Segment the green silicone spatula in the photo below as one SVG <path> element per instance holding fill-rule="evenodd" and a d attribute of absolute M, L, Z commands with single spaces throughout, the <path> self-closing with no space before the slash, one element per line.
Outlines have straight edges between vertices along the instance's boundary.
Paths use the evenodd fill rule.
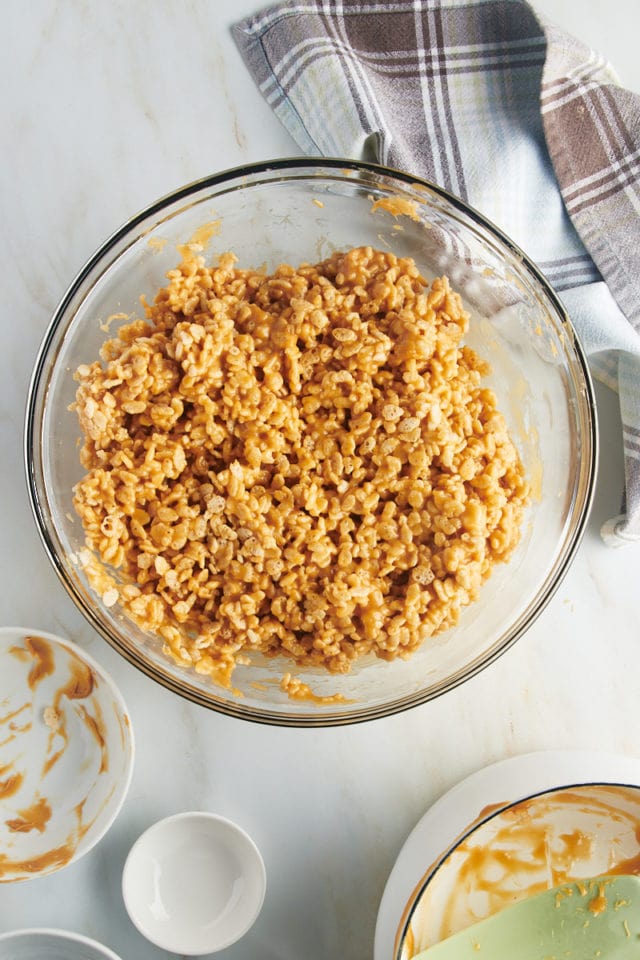
<path fill-rule="evenodd" d="M 640 960 L 640 876 L 619 875 L 603 877 L 565 884 L 523 900 L 421 952 L 412 960 Z"/>

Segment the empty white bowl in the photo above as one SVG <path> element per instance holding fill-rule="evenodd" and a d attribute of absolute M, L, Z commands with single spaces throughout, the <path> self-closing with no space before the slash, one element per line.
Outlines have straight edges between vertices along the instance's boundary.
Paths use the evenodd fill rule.
<path fill-rule="evenodd" d="M 23 929 L 0 935 L 0 960 L 121 960 L 116 954 L 101 944 L 82 935 L 54 929 Z"/>
<path fill-rule="evenodd" d="M 234 943 L 249 930 L 261 910 L 266 888 L 266 872 L 260 852 L 253 841 L 239 826 L 227 819 L 207 812 L 184 812 L 157 822 L 141 835 L 130 850 L 123 872 L 122 887 L 124 902 L 132 922 L 146 938 L 160 948 L 183 955 L 196 956 L 218 951 Z"/>
<path fill-rule="evenodd" d="M 81 858 L 104 836 L 121 808 L 130 783 L 134 760 L 134 743 L 131 722 L 121 694 L 103 668 L 74 643 L 39 630 L 9 627 L 0 629 L 0 851 L 0 883 L 23 880 L 52 873 Z"/>

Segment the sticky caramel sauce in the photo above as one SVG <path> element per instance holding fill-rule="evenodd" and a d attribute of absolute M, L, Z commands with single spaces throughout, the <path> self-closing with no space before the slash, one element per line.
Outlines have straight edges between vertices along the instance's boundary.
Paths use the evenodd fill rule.
<path fill-rule="evenodd" d="M 33 830 L 43 833 L 52 814 L 52 810 L 46 798 L 40 797 L 28 807 L 17 811 L 18 817 L 4 821 L 11 832 L 27 833 Z"/>
<path fill-rule="evenodd" d="M 94 706 L 96 713 L 95 717 L 90 714 L 84 706 L 80 706 L 80 714 L 86 726 L 96 741 L 100 750 L 101 759 L 99 773 L 107 772 L 108 768 L 108 755 L 106 743 L 106 732 L 103 717 L 99 705 L 95 701 Z"/>
<path fill-rule="evenodd" d="M 52 752 L 49 746 L 47 750 L 47 757 L 42 768 L 42 777 L 45 777 L 55 765 L 64 753 L 67 745 L 67 740 L 60 748 Z M 55 733 L 52 731 L 49 735 L 49 741 L 50 745 Z M 60 728 L 55 732 L 60 733 Z"/>
<path fill-rule="evenodd" d="M 76 844 L 80 842 L 93 825 L 108 802 L 113 792 L 112 789 L 99 808 L 91 820 L 84 821 L 84 807 L 86 802 L 86 798 L 76 805 L 74 810 L 77 820 L 77 826 L 75 834 L 75 840 Z"/>
<path fill-rule="evenodd" d="M 413 928 L 407 925 L 410 914 L 419 899 L 420 893 L 439 865 L 439 859 L 431 863 L 413 890 L 405 906 L 398 925 L 394 941 L 394 956 L 396 956 L 403 943 L 406 947 L 402 957 L 412 958 L 415 952 Z M 454 839 L 450 849 L 457 848 L 463 836 L 494 814 L 504 809 L 506 802 L 490 804 L 483 807 L 467 828 Z"/>
<path fill-rule="evenodd" d="M 79 802 L 74 809 L 77 824 L 64 843 L 51 850 L 34 857 L 20 860 L 13 860 L 7 855 L 0 852 L 0 883 L 23 879 L 25 875 L 50 872 L 69 863 L 75 854 L 78 844 L 90 830 L 109 802 L 116 788 L 115 782 L 90 820 L 84 820 L 86 798 Z M 31 829 L 38 828 L 37 824 L 48 821 L 51 813 L 46 800 L 42 799 L 27 810 L 19 811 L 20 817 L 27 823 L 32 823 Z M 22 830 L 16 820 L 15 829 L 25 833 L 26 825 Z"/>
<path fill-rule="evenodd" d="M 9 648 L 9 654 L 22 662 L 28 662 L 31 658 L 29 651 L 22 647 L 17 646 L 13 646 Z"/>
<path fill-rule="evenodd" d="M 420 217 L 418 213 L 416 201 L 405 198 L 396 196 L 392 197 L 385 197 L 373 202 L 371 210 L 372 213 L 379 209 L 383 209 L 395 216 L 407 216 L 411 219 L 418 222 L 420 221 Z"/>
<path fill-rule="evenodd" d="M 436 939 L 442 939 L 458 929 L 461 916 L 470 916 L 470 903 L 475 902 L 481 912 L 475 919 L 490 915 L 522 898 L 552 887 L 575 883 L 581 895 L 589 897 L 587 909 L 595 917 L 608 908 L 605 886 L 600 883 L 587 888 L 579 878 L 590 874 L 590 864 L 597 849 L 597 828 L 558 830 L 558 812 L 566 806 L 579 824 L 581 815 L 588 816 L 588 824 L 615 823 L 618 837 L 625 837 L 625 847 L 629 850 L 629 834 L 638 844 L 638 852 L 622 861 L 613 842 L 605 872 L 611 874 L 640 874 L 640 829 L 637 792 L 625 793 L 625 787 L 604 786 L 599 789 L 593 786 L 572 788 L 547 796 L 539 796 L 505 809 L 499 805 L 494 832 L 468 835 L 443 862 L 451 861 L 451 891 L 447 894 L 432 933 Z M 481 812 L 479 820 L 490 824 L 492 811 L 488 808 Z M 404 956 L 412 957 L 407 936 Z M 415 945 L 422 949 L 428 944 L 420 942 Z M 423 886 L 427 897 L 431 896 L 429 888 Z M 413 941 L 417 939 L 410 927 Z"/>
<path fill-rule="evenodd" d="M 4 854 L 0 853 L 0 883 L 12 881 L 21 875 L 28 874 L 36 874 L 63 866 L 71 860 L 75 852 L 75 844 L 68 842 L 60 846 L 36 857 L 14 861 Z"/>
<path fill-rule="evenodd" d="M 128 733 L 130 730 L 130 721 L 128 715 L 125 713 L 119 716 L 119 725 L 120 739 L 122 747 L 126 751 L 129 738 Z"/>
<path fill-rule="evenodd" d="M 109 792 L 104 798 L 102 802 L 90 820 L 85 821 L 84 818 L 85 813 L 84 808 L 87 798 L 85 798 L 77 804 L 74 811 L 77 819 L 76 840 L 76 845 L 81 840 L 92 827 L 110 801 L 116 789 L 117 784 L 114 782 Z"/>
<path fill-rule="evenodd" d="M 47 775 L 65 752 L 69 738 L 66 723 L 65 713 L 61 706 L 63 699 L 70 701 L 86 700 L 94 691 L 95 679 L 92 671 L 88 665 L 77 659 L 69 651 L 69 679 L 56 690 L 49 708 L 50 713 L 56 717 L 56 724 L 52 725 L 49 734 L 46 759 L 43 765 L 42 776 Z M 30 636 L 25 638 L 23 647 L 12 647 L 10 652 L 20 660 L 33 662 L 28 678 L 28 686 L 34 691 L 40 682 L 52 674 L 55 668 L 54 646 L 42 637 Z M 94 700 L 95 717 L 83 706 L 80 712 L 80 717 L 98 744 L 101 752 L 100 772 L 106 771 L 108 767 L 104 721 L 97 704 Z M 26 703 L 5 717 L 0 718 L 0 723 L 6 723 L 32 704 Z M 54 742 L 58 746 L 54 750 Z"/>
<path fill-rule="evenodd" d="M 593 916 L 598 916 L 606 911 L 608 904 L 605 892 L 605 888 L 606 884 L 603 882 L 597 883 L 597 893 L 588 901 L 587 908 Z"/>
<path fill-rule="evenodd" d="M 504 808 L 507 804 L 504 802 L 498 803 L 490 804 L 482 808 L 472 826 L 483 821 Z"/>
<path fill-rule="evenodd" d="M 148 239 L 147 243 L 150 248 L 157 252 L 161 252 L 165 247 L 168 242 L 166 238 L 156 237 L 152 236 Z"/>
<path fill-rule="evenodd" d="M 42 721 L 50 728 L 42 775 L 45 776 L 63 755 L 69 743 L 70 733 L 68 726 L 70 705 L 74 703 L 73 714 L 83 724 L 98 747 L 100 755 L 99 774 L 108 770 L 107 734 L 105 721 L 97 698 L 92 696 L 96 685 L 96 679 L 91 669 L 68 649 L 68 676 L 50 696 L 42 712 Z M 85 798 L 75 808 L 77 823 L 65 841 L 52 849 L 29 858 L 15 859 L 5 852 L 0 853 L 0 883 L 21 879 L 28 875 L 50 872 L 70 862 L 74 856 L 78 843 L 92 827 L 110 800 L 115 788 L 115 784 L 91 819 L 85 822 Z M 33 692 L 44 679 L 53 675 L 56 666 L 55 647 L 44 638 L 32 636 L 24 638 L 24 647 L 15 647 L 10 650 L 11 654 L 31 666 L 27 679 L 30 688 Z M 47 798 L 36 795 L 36 799 L 29 806 L 17 810 L 5 823 L 10 832 L 17 834 L 36 832 L 43 835 L 52 816 L 52 810 Z M 18 793 L 24 777 L 7 766 L 0 766 L 0 800 Z M 22 711 L 34 706 L 29 702 L 0 719 L 0 723 L 17 729 L 16 719 Z M 126 716 L 121 733 L 131 724 Z M 18 729 L 24 731 L 32 725 L 31 721 Z"/>
<path fill-rule="evenodd" d="M 64 754 L 69 741 L 65 712 L 61 705 L 64 699 L 71 701 L 84 700 L 91 696 L 94 690 L 95 680 L 92 670 L 84 663 L 74 658 L 69 661 L 70 678 L 57 689 L 49 708 L 51 715 L 56 717 L 56 723 L 52 725 L 49 734 L 45 761 L 43 765 L 42 776 L 46 776 Z M 107 768 L 105 744 L 100 728 L 105 729 L 101 719 L 97 720 L 90 716 L 85 707 L 81 705 L 79 715 L 101 747 L 101 772 Z M 94 707 L 98 710 L 97 704 L 94 700 Z M 54 750 L 54 743 L 59 744 Z"/>
<path fill-rule="evenodd" d="M 6 799 L 18 792 L 23 782 L 24 778 L 23 774 L 16 772 L 11 773 L 11 765 L 0 766 L 0 799 Z"/>
<path fill-rule="evenodd" d="M 416 951 L 415 948 L 415 940 L 412 928 L 410 926 L 407 931 L 406 936 L 404 942 L 404 947 L 409 958 L 413 957 Z M 397 947 L 394 951 L 394 957 L 397 952 Z"/>
<path fill-rule="evenodd" d="M 30 719 L 18 722 L 17 718 L 27 709 L 31 706 L 30 702 L 26 702 L 19 707 L 0 717 L 0 726 L 7 725 L 8 731 L 7 735 L 0 739 L 0 748 L 14 741 L 17 735 L 31 729 L 32 723 Z"/>
<path fill-rule="evenodd" d="M 222 220 L 216 219 L 202 225 L 196 229 L 186 244 L 181 244 L 177 245 L 177 249 L 186 263 L 193 260 L 195 256 L 203 251 L 212 237 L 220 234 L 222 227 Z"/>
<path fill-rule="evenodd" d="M 36 636 L 29 636 L 24 639 L 25 646 L 31 655 L 33 662 L 28 678 L 28 684 L 30 689 L 34 691 L 40 682 L 53 673 L 55 666 L 54 654 L 52 645 L 44 639 Z"/>
<path fill-rule="evenodd" d="M 616 863 L 610 868 L 608 872 L 613 875 L 627 875 L 631 874 L 640 875 L 640 852 L 632 857 L 627 859 L 621 860 Z"/>
<path fill-rule="evenodd" d="M 87 665 L 76 660 L 70 662 L 71 677 L 65 685 L 59 688 L 56 693 L 53 706 L 57 710 L 59 706 L 61 699 L 65 697 L 70 700 L 85 699 L 91 695 L 94 685 L 94 679 L 92 671 Z"/>
<path fill-rule="evenodd" d="M 595 838 L 578 829 L 553 837 L 548 823 L 531 815 L 531 801 L 503 812 L 505 823 L 486 846 L 477 845 L 472 836 L 457 848 L 462 860 L 457 873 L 456 890 L 473 890 L 486 896 L 491 905 L 491 914 L 515 902 L 513 887 L 505 881 L 505 877 L 518 876 L 518 886 L 530 896 L 573 879 L 576 862 L 589 859 Z M 457 907 L 457 897 L 452 895 L 447 903 L 443 915 L 442 931 L 454 928 L 454 917 Z M 570 794 L 563 802 L 570 803 L 574 797 Z M 561 797 L 556 796 L 553 803 L 563 803 Z"/>
<path fill-rule="evenodd" d="M 280 683 L 280 688 L 291 700 L 306 701 L 326 705 L 342 703 L 349 703 L 354 701 L 347 700 L 342 694 L 323 695 L 319 695 L 314 692 L 309 685 L 290 674 L 285 674 Z"/>
<path fill-rule="evenodd" d="M 9 724 L 9 729 L 16 730 L 15 718 L 21 714 L 26 709 L 30 707 L 30 702 L 26 702 L 19 707 L 1 717 L 0 718 L 0 725 Z"/>

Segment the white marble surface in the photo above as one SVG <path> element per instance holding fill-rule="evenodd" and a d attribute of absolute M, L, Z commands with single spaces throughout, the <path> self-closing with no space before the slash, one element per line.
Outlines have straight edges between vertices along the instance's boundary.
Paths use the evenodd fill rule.
<path fill-rule="evenodd" d="M 376 913 L 385 881 L 404 839 L 429 805 L 451 785 L 490 762 L 530 750 L 567 747 L 640 755 L 640 659 L 638 617 L 640 545 L 613 550 L 602 545 L 597 532 L 603 520 L 619 511 L 623 474 L 615 396 L 598 388 L 602 445 L 597 494 L 590 524 L 575 562 L 551 604 L 524 638 L 495 664 L 466 685 L 432 703 L 393 718 L 352 727 L 311 731 L 262 727 L 221 717 L 172 696 L 125 663 L 88 627 L 62 589 L 42 550 L 29 509 L 22 463 L 22 421 L 28 380 L 37 346 L 64 287 L 96 246 L 133 212 L 182 183 L 236 164 L 298 152 L 256 91 L 229 37 L 228 24 L 262 5 L 254 0 L 114 0 L 110 2 L 32 0 L 3 8 L 1 249 L 3 346 L 0 352 L 0 499 L 3 536 L 0 615 L 2 622 L 49 630 L 82 643 L 113 674 L 130 707 L 137 740 L 136 770 L 125 807 L 109 834 L 87 858 L 49 878 L 0 887 L 0 932 L 24 926 L 59 926 L 93 936 L 129 960 L 157 960 L 169 956 L 146 942 L 127 919 L 120 892 L 120 873 L 131 842 L 155 819 L 188 808 L 206 808 L 237 820 L 255 838 L 265 858 L 269 884 L 263 912 L 249 935 L 222 955 L 230 960 L 318 960 L 337 957 L 353 960 L 371 957 Z M 640 91 L 636 37 L 637 0 L 584 4 L 579 0 L 541 0 L 540 8 L 610 57 L 628 87 Z"/>

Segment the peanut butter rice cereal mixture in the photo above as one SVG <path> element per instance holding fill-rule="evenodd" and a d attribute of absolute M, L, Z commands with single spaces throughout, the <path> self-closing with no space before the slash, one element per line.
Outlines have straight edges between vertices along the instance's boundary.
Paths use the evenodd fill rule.
<path fill-rule="evenodd" d="M 529 485 L 493 393 L 482 384 L 488 366 L 462 342 L 470 318 L 444 276 L 428 285 L 412 260 L 364 247 L 334 254 L 319 265 L 279 266 L 272 275 L 236 267 L 236 258 L 227 252 L 210 268 L 201 256 L 187 252 L 142 318 L 126 324 L 101 350 L 101 360 L 79 367 L 76 408 L 84 438 L 80 459 L 87 473 L 75 488 L 75 505 L 86 534 L 85 568 L 107 604 L 117 602 L 137 625 L 162 637 L 167 654 L 228 685 L 233 667 L 255 651 L 346 673 L 355 659 L 370 652 L 385 660 L 408 656 L 428 637 L 455 625 L 461 608 L 473 601 L 496 563 L 507 560 L 517 543 Z"/>

